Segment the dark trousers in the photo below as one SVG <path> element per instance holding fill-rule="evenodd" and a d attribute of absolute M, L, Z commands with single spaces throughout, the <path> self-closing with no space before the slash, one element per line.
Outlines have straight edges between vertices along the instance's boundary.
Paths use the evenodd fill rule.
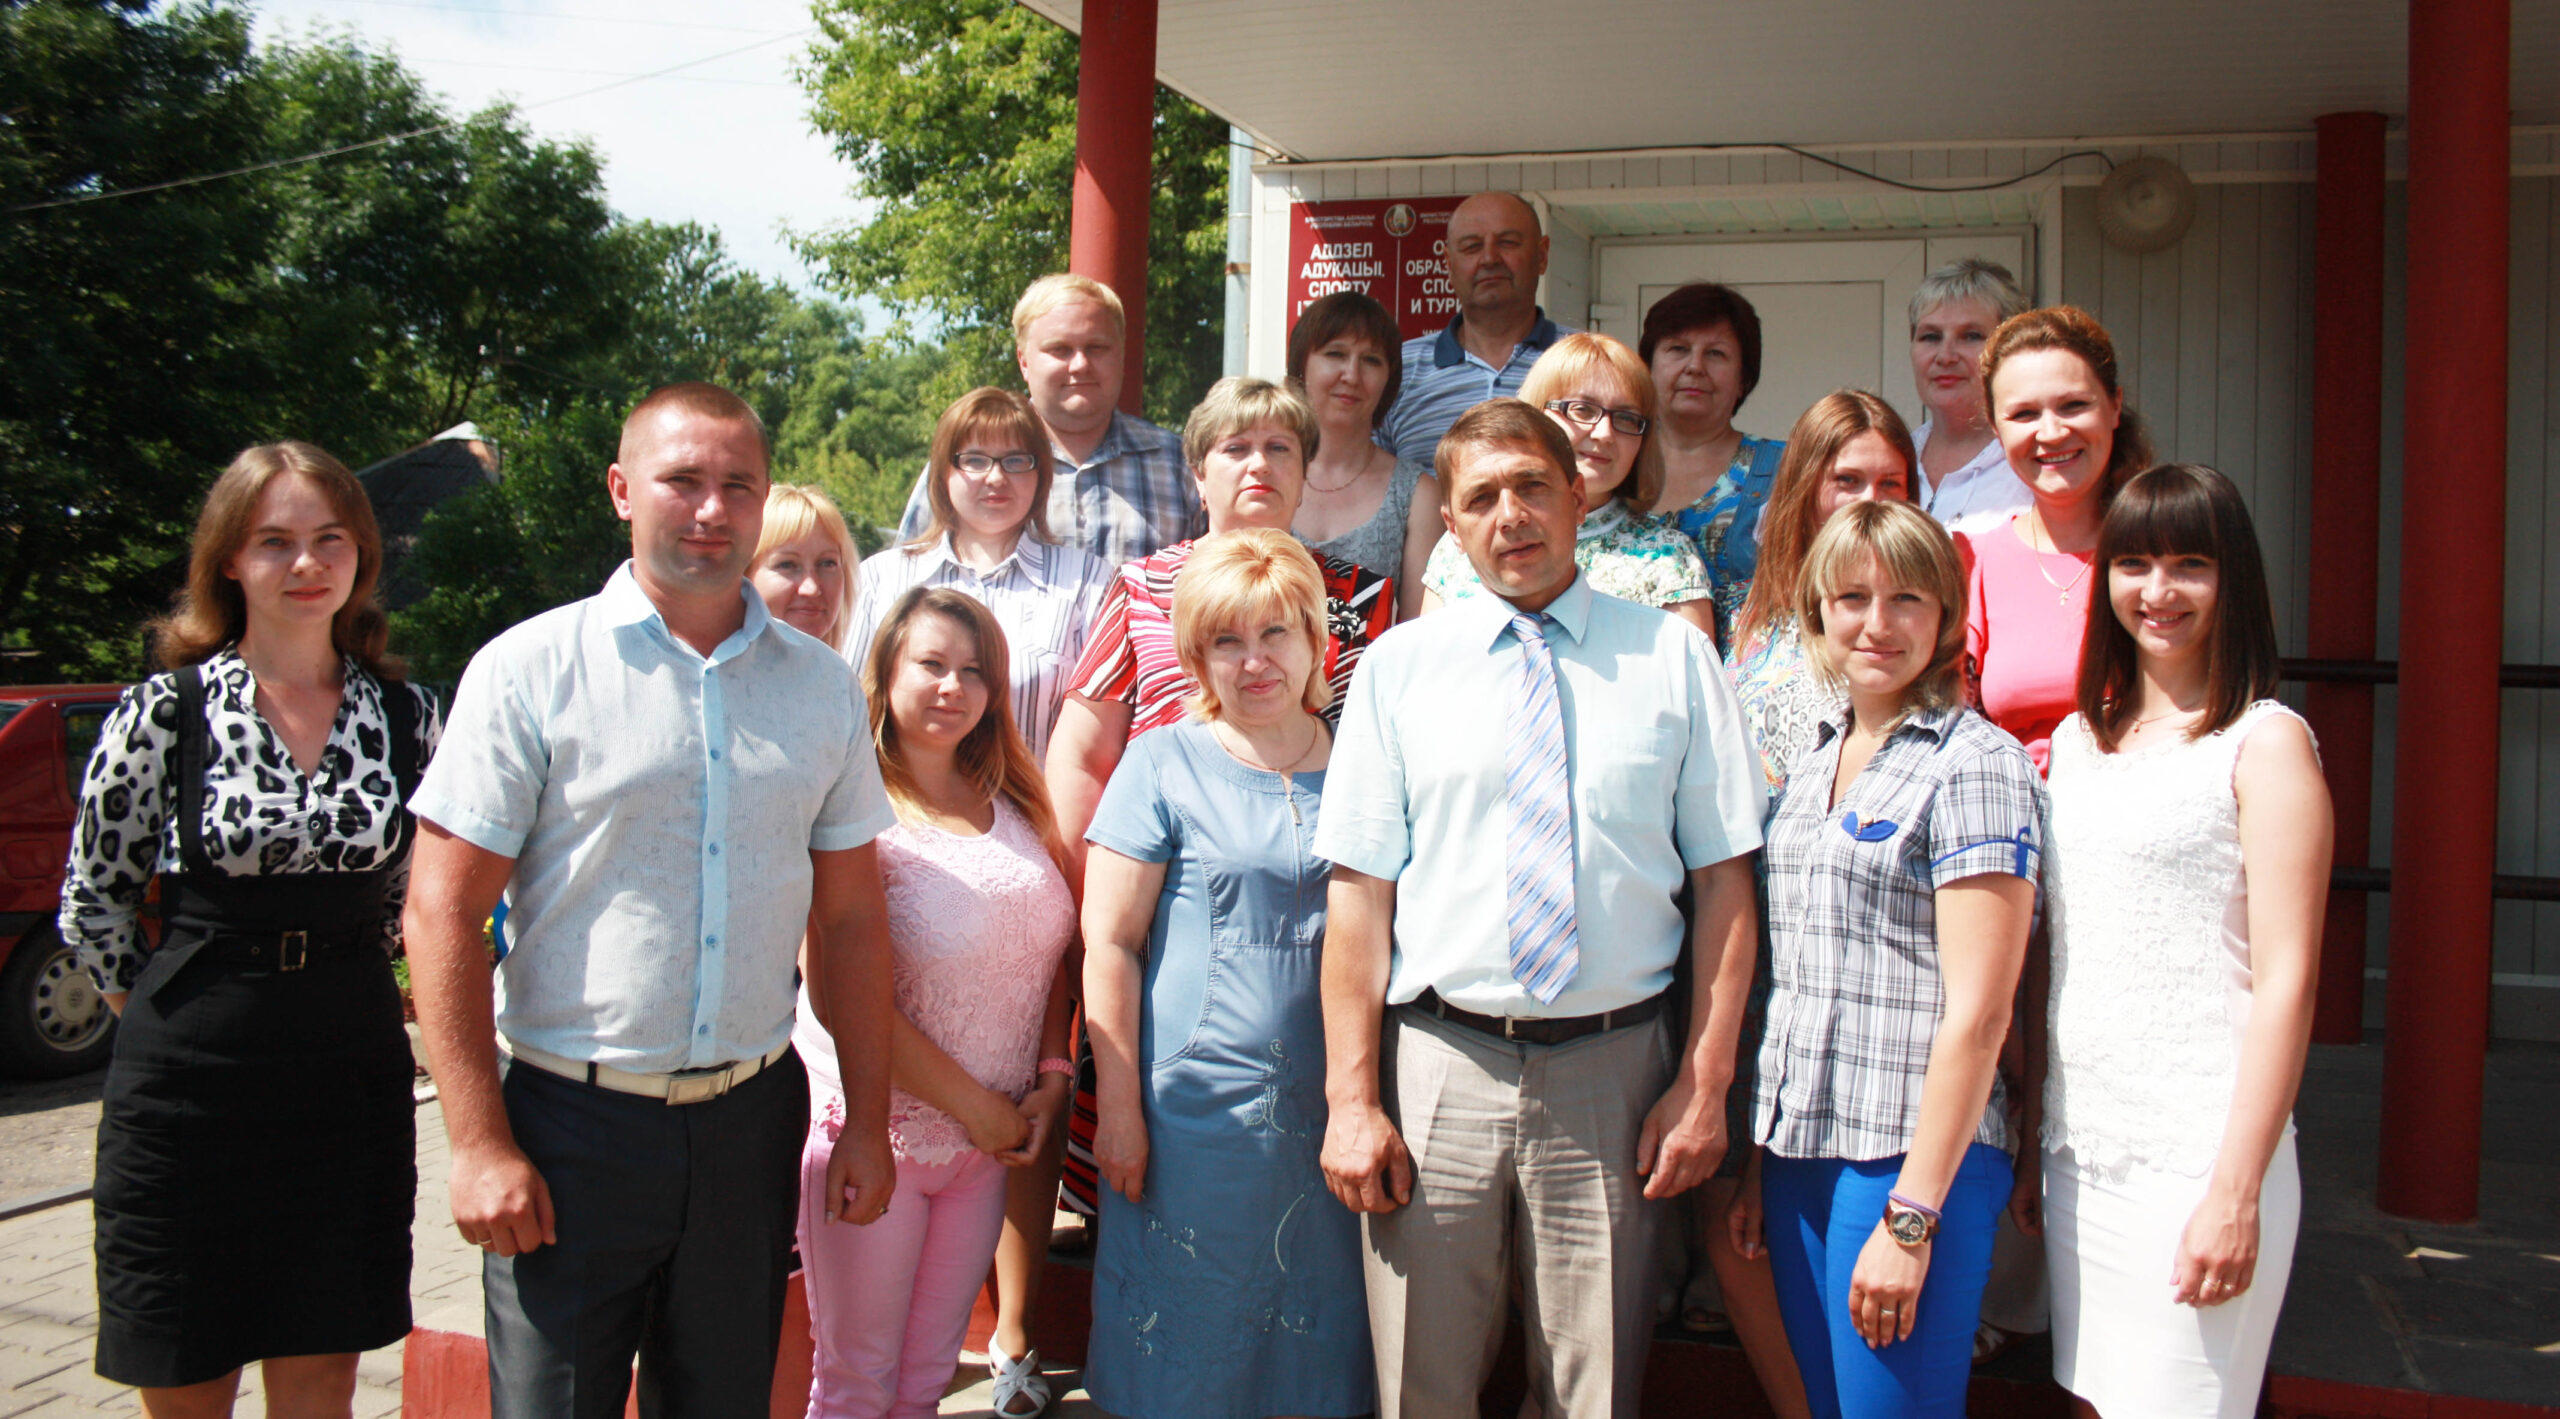
<path fill-rule="evenodd" d="M 515 1138 L 545 1180 L 554 1206 L 558 1242 L 517 1257 L 484 1259 L 484 1283 L 493 1419 L 615 1419 L 624 1412 L 637 1354 L 640 1413 L 648 1419 L 767 1416 L 797 1210 L 798 1156 L 808 1123 L 807 1076 L 795 1052 L 718 1099 L 682 1106 L 593 1087 L 515 1062 L 508 1065 L 502 1093 Z"/>

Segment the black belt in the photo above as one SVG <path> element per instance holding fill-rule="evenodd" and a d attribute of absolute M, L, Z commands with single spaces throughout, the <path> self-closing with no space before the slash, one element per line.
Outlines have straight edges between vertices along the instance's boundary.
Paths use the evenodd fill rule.
<path fill-rule="evenodd" d="M 1565 1018 L 1488 1016 L 1453 1007 L 1427 988 L 1410 1003 L 1413 1008 L 1489 1036 L 1515 1042 L 1555 1045 L 1607 1031 L 1653 1021 L 1661 1012 L 1660 994 L 1634 1005 L 1595 1014 Z"/>
<path fill-rule="evenodd" d="M 325 932 L 295 931 L 253 933 L 227 929 L 208 938 L 196 952 L 197 958 L 221 967 L 246 972 L 290 972 L 302 969 L 314 958 L 361 945 L 378 945 L 381 939 L 379 930 Z"/>

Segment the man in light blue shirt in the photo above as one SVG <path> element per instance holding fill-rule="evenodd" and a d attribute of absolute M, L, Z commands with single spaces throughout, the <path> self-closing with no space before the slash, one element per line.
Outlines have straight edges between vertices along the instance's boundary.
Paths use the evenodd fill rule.
<path fill-rule="evenodd" d="M 452 1212 L 463 1239 L 482 1247 L 494 1414 L 500 1419 L 620 1415 L 637 1354 L 644 1409 L 668 1415 L 763 1415 L 781 1324 L 809 1114 L 806 1075 L 791 1048 L 795 958 L 805 931 L 811 993 L 838 1039 L 847 1123 L 819 1178 L 827 1218 L 868 1223 L 885 1208 L 894 1177 L 886 1139 L 889 953 L 873 837 L 892 824 L 852 667 L 826 646 L 775 621 L 746 580 L 769 482 L 763 428 L 744 401 L 711 384 L 659 389 L 630 414 L 606 485 L 632 532 L 633 556 L 595 597 L 533 617 L 486 645 L 463 674 L 440 753 L 411 803 L 421 828 L 404 919 L 418 1009 L 452 1144 Z M 511 949 L 493 976 L 481 928 L 504 892 Z"/>
<path fill-rule="evenodd" d="M 1571 558 L 1584 500 L 1571 448 L 1545 414 L 1505 398 L 1463 414 L 1437 449 L 1445 518 L 1490 595 L 1400 625 L 1376 643 L 1356 676 L 1330 765 L 1315 851 L 1334 862 L 1323 970 L 1329 1121 L 1322 1163 L 1333 1192 L 1369 1220 L 1367 1277 L 1382 1419 L 1471 1415 L 1503 1321 L 1517 1237 L 1539 1239 L 1524 1255 L 1535 1388 L 1547 1413 L 1634 1416 L 1653 1317 L 1647 1198 L 1672 1197 L 1710 1176 L 1727 1148 L 1725 1100 L 1754 959 L 1751 854 L 1759 845 L 1763 787 L 1737 702 L 1710 641 L 1678 618 L 1592 591 Z M 1684 1036 L 1674 1036 L 1664 995 L 1685 945 L 1693 973 Z M 1695 926 L 1685 929 L 1677 895 L 1691 891 Z"/>
<path fill-rule="evenodd" d="M 1460 309 L 1444 330 L 1404 342 L 1401 389 L 1376 438 L 1402 461 L 1430 465 L 1441 436 L 1465 410 L 1489 398 L 1516 395 L 1535 361 L 1570 328 L 1547 319 L 1536 301 L 1537 285 L 1546 268 L 1549 244 L 1533 207 L 1513 193 L 1488 191 L 1469 198 L 1451 213 L 1442 258 Z"/>

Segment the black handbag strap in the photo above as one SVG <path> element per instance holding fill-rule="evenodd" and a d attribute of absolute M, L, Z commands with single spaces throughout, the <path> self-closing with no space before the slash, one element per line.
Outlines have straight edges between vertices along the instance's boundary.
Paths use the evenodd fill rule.
<path fill-rule="evenodd" d="M 203 675 L 198 664 L 180 668 L 173 677 L 177 694 L 177 748 L 176 801 L 180 849 L 180 871 L 188 873 L 208 873 L 211 864 L 205 852 L 202 833 L 208 733 Z"/>
<path fill-rule="evenodd" d="M 418 693 L 405 682 L 377 679 L 376 683 L 385 709 L 388 725 L 390 766 L 398 796 L 400 811 L 406 814 L 406 802 L 416 791 L 420 774 L 417 734 L 419 714 Z"/>

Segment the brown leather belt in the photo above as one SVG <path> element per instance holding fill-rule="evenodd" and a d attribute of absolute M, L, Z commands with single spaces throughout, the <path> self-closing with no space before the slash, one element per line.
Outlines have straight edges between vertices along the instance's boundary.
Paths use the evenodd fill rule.
<path fill-rule="evenodd" d="M 1490 1016 L 1459 1009 L 1440 999 L 1433 990 L 1427 988 L 1409 1004 L 1416 1009 L 1489 1036 L 1513 1042 L 1556 1045 L 1607 1031 L 1649 1022 L 1659 1016 L 1662 1002 L 1659 995 L 1636 1004 L 1597 1014 L 1563 1018 Z"/>

